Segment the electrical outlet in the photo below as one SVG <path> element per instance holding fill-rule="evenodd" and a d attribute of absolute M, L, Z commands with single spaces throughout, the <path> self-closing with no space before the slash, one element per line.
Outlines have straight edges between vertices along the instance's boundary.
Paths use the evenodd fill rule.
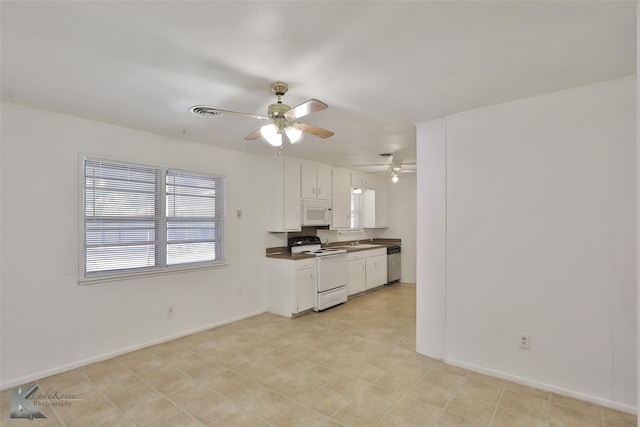
<path fill-rule="evenodd" d="M 530 348 L 530 335 L 526 334 L 520 334 L 519 337 L 519 346 L 520 348 L 529 350 Z"/>
<path fill-rule="evenodd" d="M 174 315 L 175 313 L 175 307 L 171 305 L 167 307 L 167 316 L 170 317 Z"/>

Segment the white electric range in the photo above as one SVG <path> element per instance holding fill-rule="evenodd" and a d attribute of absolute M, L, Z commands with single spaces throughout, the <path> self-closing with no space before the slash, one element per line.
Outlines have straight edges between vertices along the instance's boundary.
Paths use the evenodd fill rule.
<path fill-rule="evenodd" d="M 315 311 L 321 311 L 341 303 L 347 301 L 347 273 L 346 250 L 333 248 L 322 248 L 320 238 L 316 236 L 300 236 L 288 239 L 288 245 L 292 254 L 307 253 L 315 256 L 316 260 L 315 273 L 317 294 L 316 299 Z"/>

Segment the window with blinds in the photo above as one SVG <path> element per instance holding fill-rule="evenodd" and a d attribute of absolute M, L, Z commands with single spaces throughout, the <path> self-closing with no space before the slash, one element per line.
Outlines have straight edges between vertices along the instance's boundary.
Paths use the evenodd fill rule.
<path fill-rule="evenodd" d="M 85 278 L 204 266 L 224 263 L 224 225 L 225 181 L 223 176 L 203 174 L 95 159 L 85 158 L 83 162 L 83 204 L 84 230 L 83 261 Z"/>
<path fill-rule="evenodd" d="M 351 195 L 350 223 L 350 229 L 360 229 L 361 217 L 360 219 L 361 205 L 361 194 L 352 192 Z"/>

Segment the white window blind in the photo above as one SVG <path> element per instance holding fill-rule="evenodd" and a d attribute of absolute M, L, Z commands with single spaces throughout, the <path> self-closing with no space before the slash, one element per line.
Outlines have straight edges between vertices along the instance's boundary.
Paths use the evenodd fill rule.
<path fill-rule="evenodd" d="M 85 277 L 163 270 L 173 267 L 194 267 L 224 262 L 224 176 L 208 175 L 87 158 L 83 162 L 84 269 Z"/>
<path fill-rule="evenodd" d="M 223 178 L 219 176 L 205 176 L 168 170 L 166 177 L 166 206 L 167 228 L 167 265 L 173 265 L 197 262 L 215 261 L 216 257 L 222 250 L 221 244 L 224 234 L 224 187 Z"/>
<path fill-rule="evenodd" d="M 351 196 L 351 202 L 350 219 L 351 217 L 350 226 L 351 229 L 360 229 L 361 217 L 360 219 L 361 205 L 361 194 L 353 193 L 352 191 Z"/>

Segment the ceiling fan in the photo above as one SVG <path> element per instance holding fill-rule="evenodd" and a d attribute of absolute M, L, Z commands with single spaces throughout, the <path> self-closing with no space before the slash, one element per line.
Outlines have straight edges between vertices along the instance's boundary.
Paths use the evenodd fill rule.
<path fill-rule="evenodd" d="M 385 174 L 389 174 L 393 183 L 396 184 L 399 180 L 399 175 L 402 173 L 416 173 L 416 163 L 411 163 L 398 161 L 394 158 L 395 154 L 393 153 L 380 153 L 379 156 L 383 157 L 389 161 L 385 163 L 362 165 L 359 166 L 378 167 L 385 167 L 385 170 L 381 170 L 370 172 L 371 173 Z"/>
<path fill-rule="evenodd" d="M 296 143 L 301 139 L 303 132 L 323 138 L 329 138 L 335 133 L 309 124 L 289 121 L 297 119 L 327 108 L 327 104 L 315 99 L 311 99 L 293 108 L 288 105 L 282 103 L 282 96 L 288 91 L 288 85 L 283 82 L 275 82 L 271 84 L 271 89 L 277 97 L 277 102 L 269 105 L 267 115 L 265 116 L 219 109 L 211 106 L 203 105 L 191 106 L 190 111 L 196 115 L 211 118 L 220 118 L 226 114 L 242 116 L 262 120 L 267 120 L 273 122 L 262 127 L 246 137 L 245 140 L 253 140 L 262 136 L 272 145 L 278 147 L 282 146 L 284 134 L 291 144 Z"/>

